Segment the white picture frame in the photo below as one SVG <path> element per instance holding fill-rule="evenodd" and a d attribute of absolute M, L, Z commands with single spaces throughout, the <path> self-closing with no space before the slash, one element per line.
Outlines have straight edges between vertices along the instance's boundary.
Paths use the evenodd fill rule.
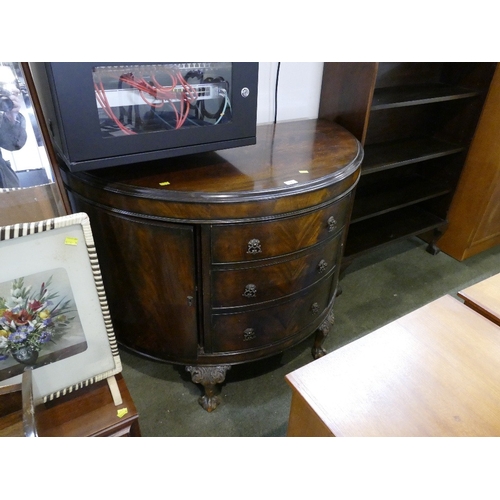
<path fill-rule="evenodd" d="M 103 284 L 89 219 L 84 212 L 41 221 L 0 227 L 0 298 L 12 300 L 12 283 L 18 283 L 22 277 L 24 286 L 35 290 L 50 282 L 51 293 L 57 297 L 54 301 L 69 301 L 68 330 L 56 341 L 41 350 L 33 372 L 33 396 L 35 404 L 43 403 L 103 379 L 109 378 L 121 372 L 122 367 Z M 0 387 L 20 383 L 24 366 L 9 357 L 0 360 Z"/>

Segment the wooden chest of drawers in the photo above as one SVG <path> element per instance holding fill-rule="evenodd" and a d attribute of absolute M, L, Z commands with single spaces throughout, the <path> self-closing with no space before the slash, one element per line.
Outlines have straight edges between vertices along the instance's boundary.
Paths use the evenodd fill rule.
<path fill-rule="evenodd" d="M 325 354 L 321 345 L 333 321 L 332 310 L 337 286 L 342 252 L 363 153 L 358 141 L 340 126 L 325 121 L 305 120 L 258 127 L 257 145 L 235 149 L 85 173 L 70 173 L 62 168 L 63 178 L 74 210 L 89 213 L 115 330 L 119 342 L 133 351 L 158 360 L 185 365 L 194 382 L 204 384 L 205 394 L 200 403 L 209 412 L 218 405 L 217 388 L 230 366 L 277 354 L 316 333 L 313 348 L 314 358 Z"/>

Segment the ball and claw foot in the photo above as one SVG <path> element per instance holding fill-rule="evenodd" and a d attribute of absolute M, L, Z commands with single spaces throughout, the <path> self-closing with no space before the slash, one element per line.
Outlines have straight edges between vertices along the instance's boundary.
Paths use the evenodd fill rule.
<path fill-rule="evenodd" d="M 198 399 L 199 404 L 208 412 L 214 411 L 221 402 L 218 385 L 224 382 L 226 373 L 230 368 L 229 364 L 219 366 L 186 366 L 186 371 L 190 372 L 193 383 L 202 384 L 206 393 Z"/>
<path fill-rule="evenodd" d="M 313 348 L 311 349 L 312 355 L 315 360 L 320 358 L 327 354 L 327 352 L 322 346 L 322 345 L 328 334 L 331 328 L 334 323 L 334 318 L 333 311 L 330 311 L 326 318 L 323 322 L 318 328 L 315 336 Z"/>
<path fill-rule="evenodd" d="M 322 347 L 314 347 L 311 349 L 312 355 L 315 360 L 320 358 L 327 354 L 327 351 Z"/>
<path fill-rule="evenodd" d="M 217 395 L 210 395 L 206 394 L 197 399 L 199 403 L 207 412 L 211 412 L 217 408 L 221 401 L 220 397 Z"/>

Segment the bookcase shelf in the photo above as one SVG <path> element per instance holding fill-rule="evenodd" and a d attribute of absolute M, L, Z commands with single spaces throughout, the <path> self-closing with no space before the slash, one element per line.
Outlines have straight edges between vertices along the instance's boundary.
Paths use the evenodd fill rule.
<path fill-rule="evenodd" d="M 362 143 L 365 154 L 355 198 L 343 263 L 345 267 L 358 256 L 371 250 L 409 236 L 418 235 L 427 240 L 429 253 L 437 253 L 436 241 L 447 228 L 447 214 L 484 102 L 497 63 L 440 63 L 398 62 L 358 63 L 339 63 L 329 62 L 324 64 L 319 116 L 337 122 L 352 132 Z"/>
<path fill-rule="evenodd" d="M 376 110 L 426 104 L 473 97 L 479 93 L 476 91 L 460 87 L 437 84 L 430 84 L 428 85 L 415 85 L 390 87 L 375 89 L 372 102 L 371 111 Z"/>
<path fill-rule="evenodd" d="M 464 146 L 445 142 L 431 137 L 420 137 L 369 145 L 365 145 L 365 157 L 362 169 L 362 175 L 424 161 L 431 159 L 458 153 L 464 150 Z"/>
<path fill-rule="evenodd" d="M 383 183 L 377 183 L 368 189 L 364 189 L 363 183 L 356 193 L 356 205 L 353 209 L 352 215 L 351 224 L 392 211 L 449 193 L 450 189 L 447 185 L 431 181 L 423 177 L 416 175 L 412 175 L 395 179 L 391 184 Z"/>
<path fill-rule="evenodd" d="M 350 226 L 348 239 L 346 245 L 345 254 L 349 257 L 362 255 L 374 249 L 399 240 L 425 232 L 434 230 L 443 226 L 447 222 L 433 214 L 426 211 L 417 205 L 409 206 L 380 215 L 375 216 L 370 219 L 364 219 Z"/>

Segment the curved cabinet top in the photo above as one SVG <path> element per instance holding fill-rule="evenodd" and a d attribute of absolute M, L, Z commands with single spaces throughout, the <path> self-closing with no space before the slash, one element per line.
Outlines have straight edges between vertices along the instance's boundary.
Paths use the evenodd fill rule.
<path fill-rule="evenodd" d="M 323 120 L 303 120 L 257 126 L 257 144 L 238 148 L 87 172 L 73 173 L 63 170 L 64 181 L 70 190 L 98 204 L 122 211 L 167 219 L 200 222 L 224 221 L 272 216 L 303 210 L 328 202 L 354 188 L 359 177 L 359 169 L 363 156 L 362 148 L 354 136 L 337 124 Z"/>

